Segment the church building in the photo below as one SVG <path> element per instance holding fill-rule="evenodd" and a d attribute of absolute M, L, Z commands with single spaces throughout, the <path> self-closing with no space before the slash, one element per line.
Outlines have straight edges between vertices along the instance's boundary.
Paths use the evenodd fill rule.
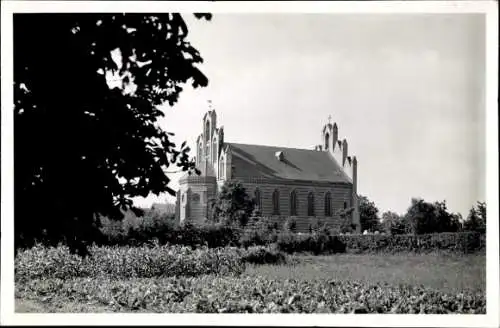
<path fill-rule="evenodd" d="M 357 195 L 357 158 L 349 154 L 347 139 L 339 139 L 338 126 L 329 122 L 321 128 L 321 144 L 311 149 L 305 149 L 226 142 L 223 127 L 217 127 L 217 116 L 215 110 L 210 110 L 203 116 L 201 133 L 196 140 L 196 164 L 202 175 L 184 175 L 179 181 L 180 187 L 177 193 L 177 204 L 176 213 L 180 222 L 201 222 L 210 216 L 210 200 L 215 199 L 218 191 L 225 181 L 238 179 L 244 186 L 249 196 L 253 198 L 263 217 L 272 217 L 276 220 L 284 220 L 288 217 L 294 217 L 303 224 L 316 218 L 320 218 L 329 224 L 334 225 L 340 221 L 339 212 L 348 208 L 353 208 L 351 218 L 357 232 L 360 232 L 359 215 L 359 207 Z"/>

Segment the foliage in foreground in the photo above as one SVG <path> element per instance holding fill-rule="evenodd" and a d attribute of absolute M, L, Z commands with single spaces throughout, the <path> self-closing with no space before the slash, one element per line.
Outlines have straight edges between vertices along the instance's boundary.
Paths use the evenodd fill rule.
<path fill-rule="evenodd" d="M 403 285 L 391 286 L 380 284 L 367 285 L 356 282 L 340 282 L 333 280 L 300 281 L 294 280 L 271 280 L 258 277 L 223 277 L 210 275 L 191 278 L 186 277 L 168 278 L 133 278 L 125 280 L 117 280 L 108 276 L 103 276 L 93 279 L 77 278 L 65 280 L 56 278 L 31 280 L 21 284 L 16 284 L 16 297 L 24 299 L 41 300 L 53 302 L 75 301 L 108 306 L 112 311 L 183 312 L 219 313 L 368 313 L 431 313 L 435 314 L 456 313 L 486 313 L 486 301 L 483 293 L 466 291 L 458 294 L 448 294 L 421 287 Z"/>
<path fill-rule="evenodd" d="M 16 280 L 22 281 L 30 279 L 45 278 L 58 278 L 65 279 L 73 277 L 96 277 L 102 275 L 108 275 L 116 279 L 121 278 L 144 277 L 193 276 L 214 273 L 227 275 L 234 274 L 240 274 L 245 268 L 241 253 L 238 249 L 206 248 L 193 249 L 183 246 L 161 246 L 155 245 L 151 247 L 146 246 L 138 247 L 90 247 L 92 255 L 84 258 L 71 254 L 67 247 L 48 248 L 37 246 L 19 253 L 15 259 L 15 274 Z"/>
<path fill-rule="evenodd" d="M 119 219 L 123 217 L 121 211 L 132 207 L 132 198 L 167 192 L 173 194 L 166 172 L 172 166 L 188 172 L 196 171 L 186 143 L 177 146 L 172 140 L 172 133 L 164 131 L 157 122 L 165 114 L 157 107 L 164 104 L 174 105 L 185 87 L 207 87 L 208 80 L 198 67 L 203 61 L 200 52 L 189 42 L 187 24 L 180 13 L 139 14 L 135 13 L 110 13 L 94 14 L 77 14 L 14 15 L 14 145 L 16 156 L 16 168 L 14 175 L 16 246 L 30 246 L 41 237 L 56 243 L 65 239 L 71 248 L 85 254 L 87 242 L 92 242 L 97 215 L 101 215 Z M 211 19 L 209 14 L 194 14 L 199 18 Z"/>
<path fill-rule="evenodd" d="M 236 248 L 211 248 L 203 247 L 195 249 L 185 246 L 165 245 L 161 246 L 157 245 L 134 247 L 90 247 L 92 255 L 84 258 L 70 253 L 69 247 L 63 246 L 46 248 L 39 245 L 19 253 L 15 259 L 15 275 L 16 281 L 25 281 L 34 279 L 51 278 L 69 279 L 75 277 L 97 277 L 105 275 L 116 279 L 184 276 L 195 276 L 207 274 L 238 275 L 244 271 L 246 263 L 259 264 L 273 264 L 286 262 L 286 257 L 283 253 L 271 248 L 259 246 L 249 248 L 245 250 Z"/>

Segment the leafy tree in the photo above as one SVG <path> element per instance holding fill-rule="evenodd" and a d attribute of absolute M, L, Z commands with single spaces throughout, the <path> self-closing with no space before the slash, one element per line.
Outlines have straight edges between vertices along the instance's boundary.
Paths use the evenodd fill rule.
<path fill-rule="evenodd" d="M 432 203 L 426 202 L 422 199 L 415 199 L 414 197 L 405 217 L 410 226 L 410 231 L 415 234 L 435 233 L 442 232 L 456 232 L 460 230 L 461 226 L 458 215 L 447 212 L 446 201 Z"/>
<path fill-rule="evenodd" d="M 15 14 L 14 19 L 14 137 L 15 223 L 16 247 L 31 245 L 36 239 L 45 238 L 54 243 L 64 239 L 73 250 L 86 251 L 86 242 L 92 240 L 100 216 L 122 220 L 124 211 L 130 209 L 141 212 L 133 206 L 132 198 L 165 192 L 176 194 L 168 185 L 170 180 L 164 171 L 173 164 L 188 172 L 196 171 L 185 143 L 178 147 L 171 140 L 172 133 L 161 130 L 156 121 L 165 114 L 157 107 L 165 103 L 174 105 L 186 84 L 191 84 L 194 88 L 207 85 L 208 80 L 197 66 L 204 61 L 199 53 L 187 40 L 188 30 L 182 16 L 176 14 Z M 194 14 L 199 18 L 211 19 L 209 14 Z"/>
<path fill-rule="evenodd" d="M 255 201 L 250 198 L 241 182 L 233 180 L 231 180 L 224 183 L 214 202 L 213 206 L 214 220 L 223 222 L 242 225 L 246 225 L 254 209 Z"/>
<path fill-rule="evenodd" d="M 456 232 L 461 230 L 460 216 L 457 214 L 448 212 L 446 202 L 442 201 L 443 202 L 436 202 L 434 203 L 436 214 L 435 212 L 436 218 L 436 232 Z"/>
<path fill-rule="evenodd" d="M 379 211 L 374 202 L 371 201 L 365 196 L 360 195 L 358 198 L 359 202 L 359 211 L 361 227 L 362 231 L 366 230 L 370 231 L 374 231 L 379 229 L 379 220 L 378 213 Z"/>
<path fill-rule="evenodd" d="M 478 201 L 477 204 L 477 212 L 478 212 L 481 219 L 484 223 L 485 226 L 486 224 L 486 204 L 487 203 Z"/>
<path fill-rule="evenodd" d="M 464 223 L 464 230 L 471 231 L 475 231 L 485 233 L 486 229 L 486 203 L 482 202 L 477 202 L 476 206 L 473 206 L 470 210 L 467 219 Z"/>
<path fill-rule="evenodd" d="M 340 224 L 339 229 L 341 233 L 354 233 L 356 230 L 356 225 L 352 223 L 352 215 L 354 208 L 352 207 L 350 208 L 338 210 L 336 214 L 340 217 Z"/>
<path fill-rule="evenodd" d="M 406 221 L 403 216 L 401 216 L 395 212 L 387 211 L 382 214 L 382 218 L 381 225 L 382 229 L 388 234 L 403 234 L 408 233 L 409 227 Z"/>

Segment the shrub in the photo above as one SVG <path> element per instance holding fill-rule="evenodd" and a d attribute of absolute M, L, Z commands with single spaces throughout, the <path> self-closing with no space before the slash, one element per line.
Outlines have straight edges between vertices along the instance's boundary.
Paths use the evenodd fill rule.
<path fill-rule="evenodd" d="M 247 229 L 243 231 L 243 232 L 239 241 L 239 245 L 246 248 L 252 246 L 262 246 L 269 245 L 276 242 L 278 238 L 278 235 L 276 231 L 273 230 Z"/>
<path fill-rule="evenodd" d="M 244 253 L 242 260 L 247 263 L 256 264 L 281 264 L 286 263 L 286 258 L 285 254 L 274 248 L 270 247 L 259 246 L 255 246 L 247 249 Z"/>
<path fill-rule="evenodd" d="M 297 228 L 297 222 L 295 218 L 287 218 L 285 221 L 284 225 L 284 229 L 285 231 L 296 232 Z"/>
<path fill-rule="evenodd" d="M 246 247 L 253 246 L 262 246 L 271 244 L 276 242 L 278 234 L 279 228 L 279 224 L 275 221 L 270 218 L 253 218 L 249 226 L 245 229 L 243 231 L 239 242 L 240 246 Z"/>
<path fill-rule="evenodd" d="M 300 235 L 284 232 L 279 234 L 277 244 L 278 249 L 286 253 L 312 253 L 316 255 L 327 253 L 341 253 L 345 252 L 345 246 L 337 236 L 331 235 L 325 233 L 305 234 Z"/>

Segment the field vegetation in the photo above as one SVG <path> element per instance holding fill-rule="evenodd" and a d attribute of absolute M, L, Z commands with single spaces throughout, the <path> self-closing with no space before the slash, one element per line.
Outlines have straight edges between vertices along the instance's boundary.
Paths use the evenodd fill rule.
<path fill-rule="evenodd" d="M 290 255 L 280 251 L 275 246 L 256 246 L 245 249 L 233 247 L 215 248 L 152 244 L 133 247 L 118 246 L 90 247 L 91 256 L 83 258 L 71 253 L 66 246 L 52 247 L 37 246 L 17 253 L 15 266 L 17 310 L 58 312 L 63 311 L 92 312 L 96 311 L 131 312 L 278 313 L 298 312 L 303 313 L 486 313 L 485 288 L 485 260 L 482 254 L 466 255 L 405 254 L 391 255 Z"/>

